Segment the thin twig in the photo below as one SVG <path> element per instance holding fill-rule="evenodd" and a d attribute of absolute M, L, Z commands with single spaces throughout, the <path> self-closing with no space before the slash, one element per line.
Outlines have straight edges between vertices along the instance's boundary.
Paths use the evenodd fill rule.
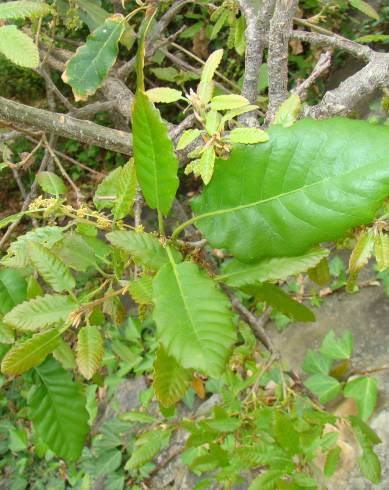
<path fill-rule="evenodd" d="M 331 51 L 327 51 L 321 54 L 319 59 L 312 72 L 300 85 L 295 88 L 294 93 L 300 96 L 300 100 L 305 100 L 307 93 L 308 88 L 330 67 L 331 63 Z"/>

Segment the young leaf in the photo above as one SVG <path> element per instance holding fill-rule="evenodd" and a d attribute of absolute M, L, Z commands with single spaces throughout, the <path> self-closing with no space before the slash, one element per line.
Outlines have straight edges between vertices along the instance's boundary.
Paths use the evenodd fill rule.
<path fill-rule="evenodd" d="M 319 374 L 328 375 L 330 371 L 332 363 L 331 359 L 319 352 L 314 351 L 309 349 L 305 355 L 304 360 L 302 365 L 302 369 L 308 374 Z"/>
<path fill-rule="evenodd" d="M 201 134 L 200 130 L 196 129 L 191 129 L 184 131 L 179 140 L 177 144 L 176 148 L 178 151 L 183 149 L 185 148 L 198 138 Z"/>
<path fill-rule="evenodd" d="M 288 454 L 292 456 L 298 453 L 300 449 L 299 435 L 294 426 L 288 415 L 284 414 L 280 411 L 276 411 L 274 417 L 274 435 L 277 442 Z"/>
<path fill-rule="evenodd" d="M 134 155 L 137 177 L 147 203 L 151 208 L 159 210 L 162 214 L 167 215 L 170 209 L 178 187 L 178 180 L 177 176 L 178 162 L 174 152 L 172 142 L 168 135 L 167 127 L 162 120 L 159 112 L 145 94 L 141 90 L 137 90 L 133 110 L 133 119 L 132 123 Z"/>
<path fill-rule="evenodd" d="M 28 245 L 28 254 L 32 263 L 42 277 L 56 292 L 60 292 L 72 290 L 75 286 L 75 280 L 63 262 L 58 258 L 49 250 L 46 247 L 35 242 L 30 242 Z"/>
<path fill-rule="evenodd" d="M 197 93 L 199 97 L 204 105 L 208 104 L 208 103 L 212 97 L 213 89 L 213 78 L 216 71 L 222 59 L 223 55 L 223 49 L 220 49 L 213 52 L 209 57 L 203 67 L 200 82 L 197 89 Z"/>
<path fill-rule="evenodd" d="M 18 375 L 42 363 L 45 359 L 57 346 L 59 342 L 60 332 L 57 330 L 51 330 L 42 333 L 36 334 L 28 340 L 18 344 L 11 348 L 4 357 L 1 364 L 1 371 L 6 374 L 13 375 Z"/>
<path fill-rule="evenodd" d="M 52 172 L 47 171 L 43 171 L 38 173 L 36 177 L 39 184 L 45 193 L 46 192 L 52 195 L 58 196 L 67 192 L 66 186 L 61 178 Z"/>
<path fill-rule="evenodd" d="M 369 443 L 374 445 L 382 443 L 382 441 L 375 431 L 359 417 L 353 415 L 349 415 L 348 418 L 353 428 L 358 430 L 362 432 L 363 436 L 366 438 Z"/>
<path fill-rule="evenodd" d="M 0 272 L 0 315 L 4 315 L 14 308 L 17 304 L 22 303 L 26 299 L 27 291 L 27 282 L 21 273 L 15 269 L 2 269 Z"/>
<path fill-rule="evenodd" d="M 380 272 L 386 270 L 389 266 L 389 236 L 382 233 L 380 233 L 375 237 L 374 250 L 375 256 L 377 263 L 377 267 Z"/>
<path fill-rule="evenodd" d="M 301 256 L 293 257 L 277 257 L 268 259 L 264 259 L 255 264 L 246 264 L 233 259 L 223 264 L 222 273 L 224 274 L 216 278 L 220 281 L 224 282 L 232 287 L 239 287 L 267 281 L 272 281 L 285 280 L 290 276 L 305 272 L 309 269 L 316 266 L 321 260 L 329 255 L 329 250 L 325 249 L 315 248 L 306 254 Z"/>
<path fill-rule="evenodd" d="M 360 377 L 349 381 L 348 381 L 344 389 L 344 396 L 347 398 L 352 398 L 356 402 L 361 419 L 364 421 L 368 420 L 372 414 L 376 406 L 378 394 L 377 381 L 375 378 L 369 377 Z"/>
<path fill-rule="evenodd" d="M 294 300 L 280 288 L 270 283 L 266 283 L 253 286 L 243 287 L 244 292 L 254 296 L 256 300 L 265 302 L 290 318 L 297 321 L 308 322 L 315 321 L 315 316 L 311 310 L 310 310 L 304 305 Z"/>
<path fill-rule="evenodd" d="M 156 87 L 146 91 L 146 94 L 150 101 L 154 103 L 170 103 L 175 102 L 182 99 L 182 91 L 166 87 Z"/>
<path fill-rule="evenodd" d="M 240 95 L 231 94 L 229 95 L 221 95 L 213 97 L 210 104 L 212 110 L 216 111 L 220 111 L 238 109 L 242 107 L 246 106 L 250 103 L 246 98 Z"/>
<path fill-rule="evenodd" d="M 15 1 L 9 1 L 0 5 L 0 19 L 22 19 L 28 17 L 39 17 L 44 16 L 50 13 L 51 9 L 49 5 L 43 2 L 39 1 L 37 2 L 33 1 L 21 0 Z"/>
<path fill-rule="evenodd" d="M 284 475 L 285 473 L 284 471 L 277 469 L 270 469 L 261 474 L 254 479 L 248 488 L 248 490 L 275 490 L 278 483 Z"/>
<path fill-rule="evenodd" d="M 329 266 L 327 258 L 323 258 L 316 266 L 308 270 L 308 275 L 310 279 L 323 288 L 331 279 L 331 274 L 330 276 Z"/>
<path fill-rule="evenodd" d="M 208 147 L 202 154 L 199 163 L 199 168 L 201 177 L 205 185 L 208 185 L 212 178 L 214 168 L 214 164 L 216 156 L 213 147 Z"/>
<path fill-rule="evenodd" d="M 47 294 L 44 296 L 40 296 L 34 299 L 21 303 L 8 312 L 3 319 L 3 322 L 19 330 L 35 330 L 47 327 L 62 321 L 66 321 L 71 313 L 77 309 L 77 305 L 70 296 L 53 295 Z"/>
<path fill-rule="evenodd" d="M 358 460 L 359 466 L 364 476 L 370 481 L 375 484 L 379 484 L 381 480 L 381 464 L 379 459 L 375 452 L 370 448 L 365 448 L 361 456 Z"/>
<path fill-rule="evenodd" d="M 346 331 L 343 335 L 339 337 L 335 337 L 335 334 L 333 330 L 330 330 L 326 335 L 322 343 L 320 348 L 320 352 L 329 358 L 335 360 L 350 359 L 352 353 L 353 347 L 353 340 L 351 331 Z"/>
<path fill-rule="evenodd" d="M 205 122 L 205 127 L 208 134 L 211 135 L 220 131 L 220 127 L 222 118 L 220 114 L 214 110 L 210 110 L 206 115 Z"/>
<path fill-rule="evenodd" d="M 336 446 L 336 447 L 331 449 L 328 453 L 326 459 L 324 468 L 324 472 L 325 476 L 330 477 L 334 474 L 339 465 L 341 458 L 341 451 L 340 447 Z"/>
<path fill-rule="evenodd" d="M 307 388 L 318 397 L 321 403 L 326 403 L 336 398 L 341 391 L 341 385 L 335 378 L 325 375 L 319 374 L 315 374 L 317 375 L 310 376 L 304 383 Z"/>
<path fill-rule="evenodd" d="M 356 244 L 351 254 L 349 262 L 349 273 L 356 273 L 360 271 L 367 263 L 372 253 L 374 244 L 374 238 L 372 233 L 365 232 L 360 235 Z"/>
<path fill-rule="evenodd" d="M 72 370 L 77 367 L 74 354 L 72 349 L 67 342 L 66 342 L 61 338 L 59 338 L 59 342 L 56 348 L 52 351 L 53 356 L 65 369 Z"/>
<path fill-rule="evenodd" d="M 232 143 L 237 144 L 253 144 L 265 142 L 269 140 L 269 135 L 264 131 L 257 128 L 234 128 L 230 133 L 229 137 Z"/>
<path fill-rule="evenodd" d="M 13 63 L 26 68 L 37 68 L 39 64 L 39 52 L 37 47 L 31 38 L 18 29 L 15 25 L 6 25 L 0 27 L 0 52 Z"/>
<path fill-rule="evenodd" d="M 63 240 L 53 248 L 55 253 L 67 267 L 69 267 L 75 270 L 85 272 L 90 267 L 96 267 L 97 265 L 104 255 L 98 247 L 93 247 L 93 241 L 88 242 L 87 240 L 93 238 L 83 236 L 74 232 L 65 233 Z M 93 239 L 95 240 L 99 243 L 98 239 Z"/>
<path fill-rule="evenodd" d="M 123 167 L 117 167 L 109 173 L 97 187 L 94 195 L 93 200 L 95 206 L 99 210 L 106 208 L 112 208 L 115 204 L 120 183 L 123 177 Z"/>
<path fill-rule="evenodd" d="M 77 347 L 77 354 L 76 361 L 80 372 L 88 380 L 92 378 L 99 368 L 104 354 L 103 340 L 97 326 L 86 326 L 81 328 L 78 334 Z"/>
<path fill-rule="evenodd" d="M 285 128 L 292 126 L 296 120 L 301 110 L 301 102 L 300 97 L 296 94 L 291 94 L 288 99 L 283 102 L 275 115 L 274 119 L 273 124 L 277 124 L 281 125 Z"/>
<path fill-rule="evenodd" d="M 171 432 L 163 429 L 153 429 L 155 430 L 143 434 L 136 440 L 135 447 L 130 459 L 128 461 L 125 466 L 126 471 L 138 468 L 150 461 L 169 443 Z"/>
<path fill-rule="evenodd" d="M 34 430 L 56 455 L 70 461 L 76 461 L 81 454 L 86 436 L 89 430 L 88 421 L 89 417 L 86 407 L 86 399 L 78 384 L 73 381 L 70 375 L 54 359 L 48 359 L 40 366 L 35 368 L 37 381 L 30 392 L 28 398 L 28 403 L 30 410 L 29 416 L 33 423 Z"/>
<path fill-rule="evenodd" d="M 192 371 L 184 368 L 177 363 L 177 361 L 166 353 L 163 347 L 159 347 L 154 364 L 154 379 L 153 386 L 158 400 L 163 406 L 168 407 L 174 404 L 180 400 L 190 386 L 193 375 Z"/>
<path fill-rule="evenodd" d="M 115 231 L 107 234 L 106 236 L 112 245 L 130 254 L 134 259 L 136 261 L 141 263 L 150 269 L 157 270 L 169 261 L 166 249 L 161 243 L 159 239 L 155 236 L 147 233 L 138 233 L 134 231 Z M 177 262 L 181 260 L 181 254 L 177 251 L 172 249 L 173 256 Z"/>
<path fill-rule="evenodd" d="M 196 214 L 194 221 L 213 247 L 226 249 L 242 262 L 253 262 L 265 257 L 301 255 L 315 244 L 339 238 L 347 229 L 371 221 L 382 202 L 389 194 L 389 167 L 386 163 L 389 152 L 389 128 L 374 126 L 364 121 L 336 118 L 324 120 L 302 120 L 286 129 L 279 125 L 271 126 L 268 130 L 271 141 L 257 145 L 241 145 L 234 147 L 228 160 L 220 159 L 216 161 L 214 175 L 211 182 L 192 203 Z M 311 172 L 313 159 L 315 163 L 315 171 Z M 351 139 L 355 144 L 349 145 Z"/>
<path fill-rule="evenodd" d="M 117 182 L 116 193 L 115 191 L 116 198 L 113 205 L 113 212 L 115 220 L 123 219 L 129 214 L 135 200 L 137 181 L 135 167 L 133 160 L 131 160 L 121 168 L 120 177 Z"/>
<path fill-rule="evenodd" d="M 67 62 L 65 70 L 62 76 L 63 81 L 71 86 L 76 100 L 86 100 L 88 96 L 93 95 L 105 79 L 116 60 L 118 52 L 118 43 L 124 31 L 125 25 L 125 21 L 123 16 L 119 14 L 115 14 L 104 21 L 104 23 L 88 36 L 86 43 L 78 49 L 72 58 Z"/>
<path fill-rule="evenodd" d="M 375 9 L 368 3 L 363 0 L 349 0 L 349 3 L 355 8 L 366 15 L 376 20 L 380 20 L 379 15 Z"/>
<path fill-rule="evenodd" d="M 128 290 L 131 296 L 136 303 L 141 305 L 145 305 L 152 304 L 152 289 L 153 277 L 145 275 L 130 283 Z"/>
<path fill-rule="evenodd" d="M 205 276 L 195 264 L 187 262 L 176 264 L 172 262 L 160 269 L 154 280 L 153 289 L 153 298 L 155 306 L 154 313 L 158 336 L 167 353 L 172 356 L 185 368 L 192 368 L 213 376 L 219 376 L 225 368 L 230 349 L 235 339 L 235 330 L 228 300 L 211 279 Z"/>

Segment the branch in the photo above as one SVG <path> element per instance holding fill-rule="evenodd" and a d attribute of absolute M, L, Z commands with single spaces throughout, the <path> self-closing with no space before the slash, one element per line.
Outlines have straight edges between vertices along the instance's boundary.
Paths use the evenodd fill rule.
<path fill-rule="evenodd" d="M 294 91 L 299 96 L 301 100 L 305 100 L 307 95 L 307 90 L 315 81 L 318 78 L 330 67 L 331 63 L 331 51 L 326 51 L 320 55 L 320 57 L 312 72 Z"/>

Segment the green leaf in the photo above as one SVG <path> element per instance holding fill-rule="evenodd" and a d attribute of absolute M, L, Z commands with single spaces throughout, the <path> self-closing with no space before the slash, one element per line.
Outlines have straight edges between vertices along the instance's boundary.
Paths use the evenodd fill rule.
<path fill-rule="evenodd" d="M 365 232 L 360 235 L 356 244 L 351 254 L 349 261 L 349 270 L 350 274 L 359 272 L 367 263 L 372 253 L 374 244 L 374 237 L 372 233 Z"/>
<path fill-rule="evenodd" d="M 28 17 L 39 17 L 44 16 L 50 13 L 51 9 L 49 5 L 43 2 L 37 1 L 38 2 L 32 1 L 20 0 L 18 1 L 9 1 L 0 5 L 0 19 L 20 19 Z"/>
<path fill-rule="evenodd" d="M 112 208 L 115 204 L 117 196 L 117 192 L 121 184 L 120 183 L 123 177 L 123 167 L 117 167 L 109 173 L 97 187 L 93 199 L 94 204 L 98 210 L 106 208 Z"/>
<path fill-rule="evenodd" d="M 252 482 L 248 488 L 248 490 L 277 490 L 277 485 L 281 478 L 284 476 L 285 472 L 281 470 L 275 469 L 270 469 L 256 477 Z"/>
<path fill-rule="evenodd" d="M 27 290 L 27 282 L 21 273 L 15 269 L 7 269 L 9 268 L 0 270 L 0 315 L 4 315 L 7 313 L 18 304 L 23 302 L 26 298 Z"/>
<path fill-rule="evenodd" d="M 309 349 L 305 355 L 304 360 L 302 365 L 302 369 L 308 374 L 319 374 L 328 375 L 330 371 L 332 363 L 331 359 L 319 352 L 314 351 Z"/>
<path fill-rule="evenodd" d="M 112 245 L 130 254 L 134 259 L 136 261 L 141 263 L 150 269 L 157 270 L 169 261 L 166 249 L 157 237 L 151 234 L 145 233 L 138 233 L 134 231 L 115 231 L 107 234 L 106 236 Z M 181 259 L 181 254 L 172 248 L 172 253 L 178 263 Z"/>
<path fill-rule="evenodd" d="M 214 169 L 214 164 L 216 156 L 213 147 L 209 147 L 203 152 L 199 161 L 199 169 L 201 177 L 205 185 L 208 185 L 212 178 L 213 173 Z"/>
<path fill-rule="evenodd" d="M 45 193 L 46 192 L 52 195 L 58 196 L 67 192 L 66 186 L 62 179 L 53 172 L 43 171 L 38 173 L 36 177 L 39 184 Z"/>
<path fill-rule="evenodd" d="M 152 289 L 153 277 L 145 275 L 130 283 L 128 290 L 131 296 L 136 303 L 141 305 L 145 305 L 152 304 Z"/>
<path fill-rule="evenodd" d="M 380 483 L 381 479 L 381 464 L 379 459 L 375 452 L 370 448 L 366 448 L 363 452 L 362 456 L 358 460 L 359 466 L 364 476 L 370 481 L 375 484 Z"/>
<path fill-rule="evenodd" d="M 37 433 L 55 454 L 67 460 L 74 461 L 80 457 L 84 444 L 85 438 L 89 430 L 88 421 L 89 417 L 86 407 L 86 399 L 79 385 L 72 381 L 70 374 L 63 369 L 54 359 L 48 359 L 40 366 L 36 368 L 37 382 L 30 392 L 28 398 L 28 404 L 30 408 L 30 418 Z"/>
<path fill-rule="evenodd" d="M 244 292 L 254 296 L 257 301 L 263 301 L 265 302 L 290 318 L 297 321 L 310 322 L 315 321 L 315 316 L 311 310 L 310 310 L 304 305 L 294 300 L 280 288 L 270 283 L 265 283 L 252 286 L 247 286 L 243 288 Z"/>
<path fill-rule="evenodd" d="M 62 76 L 63 81 L 71 86 L 76 100 L 86 100 L 88 96 L 93 95 L 105 79 L 116 60 L 118 52 L 118 43 L 124 31 L 125 27 L 124 17 L 118 13 L 104 20 L 104 23 L 88 36 L 86 43 L 78 49 L 72 58 L 67 62 L 65 70 Z"/>
<path fill-rule="evenodd" d="M 217 112 L 213 110 L 211 110 L 206 114 L 205 119 L 205 126 L 206 130 L 209 135 L 212 135 L 220 131 L 220 127 L 222 119 L 221 115 Z"/>
<path fill-rule="evenodd" d="M 360 377 L 349 381 L 348 381 L 344 389 L 344 396 L 347 398 L 352 398 L 356 403 L 358 408 L 359 414 L 363 421 L 367 421 L 372 414 L 376 406 L 378 394 L 377 381 L 375 378 L 369 377 Z"/>
<path fill-rule="evenodd" d="M 154 103 L 170 103 L 175 102 L 182 99 L 182 92 L 179 90 L 166 87 L 156 87 L 146 91 L 146 94 L 150 101 Z"/>
<path fill-rule="evenodd" d="M 59 338 L 59 342 L 57 346 L 52 353 L 54 358 L 66 369 L 76 369 L 76 363 L 74 355 L 72 350 L 68 343 L 61 338 Z"/>
<path fill-rule="evenodd" d="M 96 268 L 100 260 L 102 260 L 101 250 L 97 247 L 93 247 L 94 241 L 95 239 L 99 243 L 99 239 L 92 238 L 90 242 L 87 241 L 89 237 L 83 236 L 74 232 L 70 232 L 65 234 L 64 238 L 59 244 L 55 245 L 53 251 L 66 266 L 78 271 L 82 271 L 84 272 L 90 267 Z"/>
<path fill-rule="evenodd" d="M 339 465 L 341 458 L 341 451 L 340 447 L 336 447 L 331 449 L 328 453 L 326 459 L 324 468 L 324 472 L 325 476 L 330 477 L 334 474 Z"/>
<path fill-rule="evenodd" d="M 274 118 L 273 124 L 277 124 L 281 125 L 285 128 L 292 126 L 295 122 L 301 110 L 301 102 L 300 97 L 296 94 L 291 94 L 280 106 Z"/>
<path fill-rule="evenodd" d="M 213 78 L 216 71 L 222 59 L 223 55 L 223 49 L 219 49 L 211 53 L 203 67 L 200 82 L 197 89 L 197 93 L 200 99 L 204 105 L 208 104 L 208 103 L 212 97 L 213 91 Z"/>
<path fill-rule="evenodd" d="M 178 161 L 175 155 L 172 142 L 168 135 L 166 124 L 162 120 L 159 112 L 145 94 L 141 90 L 137 90 L 133 110 L 133 118 L 132 122 L 134 155 L 137 177 L 146 201 L 150 208 L 158 210 L 166 216 L 169 212 L 179 184 L 177 176 Z"/>
<path fill-rule="evenodd" d="M 235 128 L 230 132 L 229 137 L 232 143 L 237 144 L 253 144 L 265 142 L 269 140 L 269 135 L 264 131 L 257 128 Z"/>
<path fill-rule="evenodd" d="M 381 272 L 385 270 L 389 267 L 389 236 L 382 233 L 378 233 L 375 237 L 374 250 L 378 270 Z"/>
<path fill-rule="evenodd" d="M 315 267 L 308 269 L 308 275 L 310 279 L 323 288 L 331 279 L 328 261 L 325 256 Z"/>
<path fill-rule="evenodd" d="M 173 405 L 181 399 L 189 387 L 193 376 L 192 371 L 184 368 L 178 364 L 174 358 L 168 355 L 162 347 L 159 347 L 154 364 L 154 378 L 153 385 L 157 399 L 163 406 L 168 407 Z"/>
<path fill-rule="evenodd" d="M 316 374 L 309 377 L 304 383 L 307 388 L 318 397 L 321 403 L 326 403 L 332 400 L 337 397 L 341 390 L 341 385 L 335 378 L 325 375 L 320 374 Z"/>
<path fill-rule="evenodd" d="M 27 341 L 17 344 L 9 350 L 3 359 L 1 365 L 1 371 L 6 374 L 13 375 L 18 375 L 42 363 L 45 359 L 57 346 L 59 341 L 60 333 L 58 330 L 51 330 L 46 332 L 35 335 Z"/>
<path fill-rule="evenodd" d="M 274 435 L 277 442 L 286 452 L 292 456 L 298 453 L 300 449 L 299 437 L 298 433 L 294 427 L 292 422 L 289 416 L 277 410 L 274 415 Z"/>
<path fill-rule="evenodd" d="M 305 473 L 302 473 L 298 472 L 293 475 L 293 482 L 295 482 L 299 487 L 300 488 L 314 488 L 315 490 L 318 488 L 318 484 L 316 480 L 310 476 Z"/>
<path fill-rule="evenodd" d="M 320 352 L 328 357 L 328 358 L 336 360 L 349 359 L 351 358 L 353 347 L 353 342 L 352 333 L 349 331 L 344 332 L 343 336 L 335 337 L 334 331 L 330 330 L 327 334 L 322 342 L 320 349 Z"/>
<path fill-rule="evenodd" d="M 356 429 L 360 430 L 363 434 L 366 439 L 373 445 L 382 443 L 382 441 L 373 429 L 363 421 L 360 417 L 352 415 L 349 415 L 348 418 L 353 428 Z"/>
<path fill-rule="evenodd" d="M 255 264 L 246 264 L 233 259 L 225 263 L 222 268 L 223 274 L 216 279 L 223 282 L 233 287 L 239 287 L 267 281 L 272 281 L 285 280 L 290 276 L 300 274 L 317 265 L 321 260 L 329 255 L 329 250 L 325 249 L 315 248 L 304 255 L 293 257 L 277 257 L 268 259 L 264 259 Z"/>
<path fill-rule="evenodd" d="M 183 149 L 185 148 L 198 138 L 201 134 L 200 130 L 196 129 L 191 129 L 184 131 L 179 140 L 177 144 L 176 148 L 178 151 Z"/>
<path fill-rule="evenodd" d="M 325 120 L 301 120 L 288 129 L 278 126 L 271 126 L 268 130 L 270 141 L 259 145 L 242 145 L 234 148 L 228 160 L 217 159 L 213 180 L 192 203 L 197 216 L 193 219 L 213 247 L 225 248 L 243 262 L 253 262 L 265 257 L 301 255 L 315 244 L 339 238 L 350 228 L 371 221 L 389 192 L 389 166 L 387 162 L 389 151 L 389 128 L 373 126 L 367 122 L 337 118 Z"/>
<path fill-rule="evenodd" d="M 169 442 L 171 433 L 167 430 L 161 429 L 153 429 L 155 430 L 143 434 L 136 440 L 135 447 L 130 459 L 128 461 L 125 466 L 125 470 L 132 470 L 142 466 L 153 459 Z"/>
<path fill-rule="evenodd" d="M 355 41 L 359 43 L 363 43 L 380 42 L 385 42 L 383 43 L 389 42 L 389 35 L 379 34 L 370 34 L 372 35 L 368 35 L 356 38 Z"/>
<path fill-rule="evenodd" d="M 72 290 L 75 286 L 75 281 L 69 270 L 62 261 L 58 258 L 49 250 L 46 247 L 35 242 L 30 242 L 28 245 L 28 254 L 32 263 L 42 277 L 56 292 L 60 292 Z"/>
<path fill-rule="evenodd" d="M 357 9 L 366 15 L 376 20 L 380 19 L 379 15 L 375 9 L 368 3 L 363 0 L 349 0 L 350 5 Z"/>
<path fill-rule="evenodd" d="M 22 32 L 14 25 L 6 25 L 0 27 L 0 52 L 13 63 L 26 68 L 37 68 L 39 65 L 39 52 L 37 47 L 31 38 Z"/>
<path fill-rule="evenodd" d="M 213 97 L 210 104 L 211 109 L 215 111 L 220 111 L 236 109 L 249 105 L 249 101 L 244 97 L 240 95 L 232 94 L 227 95 L 221 95 Z"/>
<path fill-rule="evenodd" d="M 136 189 L 137 183 L 135 167 L 133 160 L 131 160 L 121 168 L 120 177 L 118 180 L 115 195 L 116 196 L 113 207 L 113 212 L 115 220 L 124 219 L 130 212 L 133 206 L 136 194 Z"/>
<path fill-rule="evenodd" d="M 68 320 L 70 314 L 77 309 L 77 305 L 73 299 L 68 296 L 54 295 L 47 294 L 44 296 L 40 296 L 34 299 L 21 303 L 8 312 L 3 319 L 3 322 L 19 330 L 35 330 L 47 327 L 56 323 Z"/>
<path fill-rule="evenodd" d="M 76 361 L 80 372 L 87 380 L 91 379 L 100 367 L 104 352 L 103 340 L 97 326 L 86 326 L 81 328 L 78 334 L 77 345 L 77 354 Z"/>
<path fill-rule="evenodd" d="M 154 304 L 154 319 L 157 325 L 157 331 L 159 339 L 169 355 L 173 356 L 184 368 L 192 368 L 213 376 L 219 376 L 225 368 L 230 349 L 235 339 L 235 330 L 232 320 L 229 302 L 213 281 L 202 273 L 197 265 L 187 262 L 178 264 L 170 263 L 161 268 L 154 280 L 153 288 Z"/>
<path fill-rule="evenodd" d="M 258 106 L 254 105 L 250 104 L 252 105 L 246 105 L 246 106 L 231 110 L 227 112 L 222 116 L 221 122 L 224 126 L 224 123 L 229 121 L 238 116 L 247 112 L 249 112 L 254 111 L 258 109 Z"/>

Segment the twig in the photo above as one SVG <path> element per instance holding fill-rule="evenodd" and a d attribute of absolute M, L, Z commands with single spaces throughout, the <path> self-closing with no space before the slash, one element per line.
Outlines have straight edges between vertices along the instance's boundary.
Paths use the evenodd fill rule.
<path fill-rule="evenodd" d="M 305 100 L 308 88 L 316 81 L 316 79 L 320 77 L 322 73 L 326 71 L 331 65 L 331 51 L 327 51 L 321 54 L 319 59 L 312 72 L 307 79 L 302 82 L 293 92 L 300 96 L 300 99 Z"/>

